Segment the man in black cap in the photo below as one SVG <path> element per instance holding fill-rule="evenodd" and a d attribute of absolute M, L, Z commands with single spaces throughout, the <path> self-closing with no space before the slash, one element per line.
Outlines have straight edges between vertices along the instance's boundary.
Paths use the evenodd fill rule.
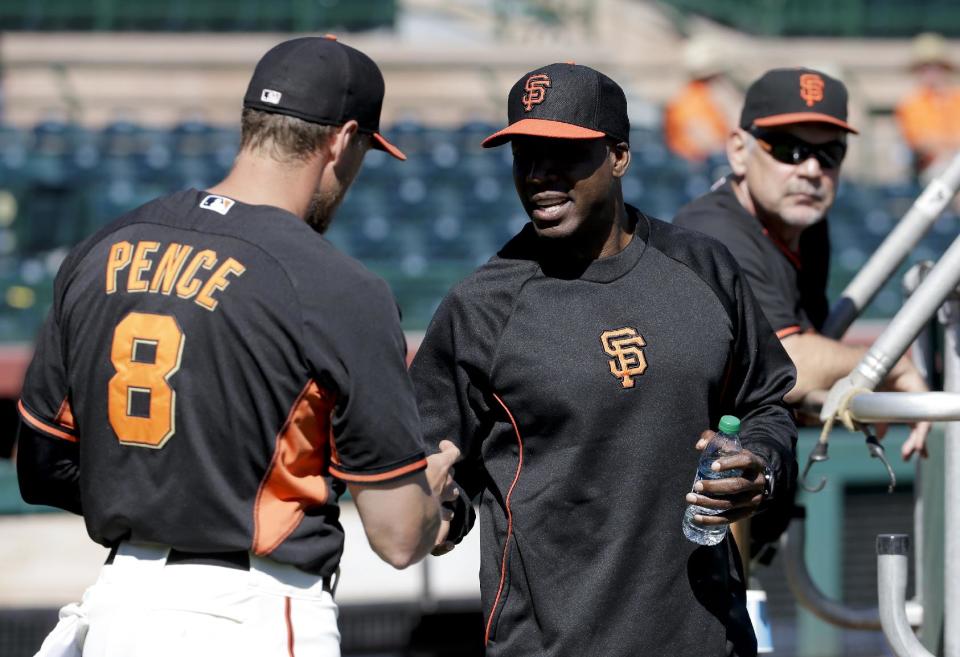
<path fill-rule="evenodd" d="M 795 478 L 794 426 L 781 399 L 794 383 L 794 371 L 727 252 L 714 241 L 657 220 L 624 203 L 620 181 L 630 164 L 628 111 L 624 92 L 611 78 L 583 65 L 553 64 L 525 74 L 509 91 L 507 128 L 483 141 L 487 147 L 511 143 L 517 192 L 531 220 L 494 258 L 449 292 L 432 321 L 411 368 L 426 438 L 434 446 L 450 436 L 464 454 L 453 475 L 461 492 L 451 521 L 444 522 L 437 554 L 452 549 L 472 526 L 471 501 L 479 496 L 483 524 L 480 579 L 487 655 L 571 655 L 708 657 L 755 655 L 757 645 L 745 607 L 745 592 L 736 552 L 729 540 L 704 548 L 686 540 L 680 526 L 687 503 L 713 507 L 724 514 L 695 516 L 700 524 L 720 526 L 753 513 Z M 743 453 L 719 459 L 719 469 L 741 468 L 742 476 L 691 485 L 698 463 L 697 439 L 725 413 L 741 416 Z"/>
<path fill-rule="evenodd" d="M 673 223 L 706 233 L 724 242 L 738 261 L 767 317 L 798 369 L 797 384 L 786 400 L 797 403 L 812 391 L 829 389 L 835 381 L 849 373 L 864 355 L 865 348 L 846 345 L 818 334 L 828 314 L 826 291 L 830 250 L 826 217 L 835 197 L 848 134 L 857 134 L 847 121 L 847 90 L 841 81 L 813 69 L 792 68 L 769 70 L 749 87 L 738 127 L 731 132 L 726 149 L 733 174 L 715 185 L 714 190 L 681 209 Z M 891 390 L 918 392 L 928 389 L 915 367 L 906 358 L 895 365 L 885 384 Z M 923 422 L 915 427 L 902 451 L 904 458 L 922 449 L 929 424 Z"/>
<path fill-rule="evenodd" d="M 458 452 L 451 444 L 428 458 L 422 440 L 396 304 L 386 283 L 334 248 L 321 236 L 371 146 L 405 157 L 377 132 L 384 85 L 379 69 L 366 55 L 333 39 L 309 37 L 280 43 L 259 61 L 243 101 L 241 150 L 229 175 L 212 189 L 179 191 L 133 210 L 72 250 L 55 282 L 55 299 L 22 388 L 18 470 L 23 499 L 83 514 L 91 539 L 112 549 L 98 581 L 79 604 L 67 607 L 39 654 L 91 656 L 340 655 L 333 582 L 344 545 L 337 500 L 349 488 L 374 551 L 398 569 L 421 559 L 436 544 L 441 506 L 453 483 L 446 474 Z"/>
<path fill-rule="evenodd" d="M 731 132 L 726 145 L 732 174 L 715 185 L 712 191 L 681 209 L 673 224 L 706 233 L 725 244 L 736 259 L 764 313 L 797 368 L 797 382 L 786 401 L 797 404 L 812 391 L 830 389 L 833 383 L 853 370 L 866 350 L 818 334 L 828 314 L 826 291 L 830 251 L 826 214 L 834 202 L 848 135 L 857 133 L 847 120 L 847 91 L 843 83 L 820 71 L 804 68 L 786 68 L 769 70 L 748 88 L 738 127 Z M 784 508 L 773 508 L 759 517 L 753 527 L 756 551 L 760 544 L 774 540 L 789 522 L 789 504 Z M 887 389 L 918 392 L 928 388 L 909 359 L 901 359 L 892 370 L 886 382 Z M 930 423 L 918 423 L 901 450 L 905 460 L 915 451 L 922 451 Z"/>

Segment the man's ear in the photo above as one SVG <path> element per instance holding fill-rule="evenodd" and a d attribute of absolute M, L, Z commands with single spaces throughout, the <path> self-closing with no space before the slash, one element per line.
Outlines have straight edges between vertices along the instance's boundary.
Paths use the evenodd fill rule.
<path fill-rule="evenodd" d="M 630 165 L 631 157 L 629 146 L 626 142 L 620 142 L 611 147 L 610 151 L 614 159 L 613 164 L 613 175 L 617 178 L 624 176 Z"/>
<path fill-rule="evenodd" d="M 358 123 L 356 120 L 349 120 L 337 129 L 332 138 L 330 145 L 331 162 L 335 164 L 340 161 L 343 156 L 349 149 L 354 141 L 359 138 Z"/>
<path fill-rule="evenodd" d="M 749 155 L 750 143 L 748 135 L 741 128 L 735 128 L 728 137 L 726 143 L 726 150 L 728 160 L 734 175 L 741 177 L 746 174 L 747 166 L 747 159 Z"/>

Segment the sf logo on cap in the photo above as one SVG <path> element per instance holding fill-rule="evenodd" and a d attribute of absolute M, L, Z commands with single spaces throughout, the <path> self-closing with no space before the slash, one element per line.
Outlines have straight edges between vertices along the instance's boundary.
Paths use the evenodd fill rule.
<path fill-rule="evenodd" d="M 631 327 L 627 327 L 619 329 L 604 331 L 599 337 L 605 353 L 612 358 L 608 363 L 611 374 L 620 380 L 623 388 L 632 388 L 635 384 L 633 377 L 644 375 L 648 365 L 642 348 L 647 344 L 637 330 Z"/>
<path fill-rule="evenodd" d="M 534 105 L 542 103 L 545 98 L 546 89 L 551 86 L 550 78 L 545 74 L 535 74 L 530 76 L 527 80 L 524 88 L 526 92 L 521 101 L 527 112 L 531 111 Z"/>
<path fill-rule="evenodd" d="M 799 79 L 800 85 L 800 93 L 801 97 L 806 103 L 809 108 L 824 99 L 824 82 L 820 75 L 814 74 L 802 74 Z"/>

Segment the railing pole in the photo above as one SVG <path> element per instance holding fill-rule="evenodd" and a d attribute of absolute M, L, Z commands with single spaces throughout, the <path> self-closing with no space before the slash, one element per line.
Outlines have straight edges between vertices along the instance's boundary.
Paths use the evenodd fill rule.
<path fill-rule="evenodd" d="M 824 336 L 840 339 L 855 319 L 870 302 L 879 290 L 892 275 L 930 228 L 960 187 L 960 152 L 945 171 L 931 182 L 846 288 L 832 309 L 821 331 Z"/>
<path fill-rule="evenodd" d="M 878 594 L 880 620 L 886 638 L 897 657 L 934 657 L 918 640 L 907 620 L 905 596 L 907 581 L 909 538 L 906 534 L 882 535 L 877 536 Z"/>
<path fill-rule="evenodd" d="M 954 421 L 946 424 L 945 437 L 945 491 L 944 508 L 945 524 L 944 528 L 945 538 L 944 637 L 945 657 L 960 657 L 960 558 L 960 519 L 957 515 L 960 511 L 960 422 Z M 955 296 L 941 307 L 940 318 L 944 325 L 944 388 L 948 391 L 960 391 L 960 300 Z"/>

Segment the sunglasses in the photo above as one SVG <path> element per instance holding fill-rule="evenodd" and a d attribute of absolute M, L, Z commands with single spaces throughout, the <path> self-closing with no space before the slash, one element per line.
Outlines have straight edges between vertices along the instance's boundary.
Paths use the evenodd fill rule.
<path fill-rule="evenodd" d="M 763 149 L 779 162 L 792 165 L 801 164 L 811 157 L 815 157 L 823 169 L 833 169 L 839 167 L 845 156 L 847 147 L 845 143 L 838 140 L 831 141 L 820 144 L 813 144 L 802 140 L 786 133 L 750 131 Z"/>

